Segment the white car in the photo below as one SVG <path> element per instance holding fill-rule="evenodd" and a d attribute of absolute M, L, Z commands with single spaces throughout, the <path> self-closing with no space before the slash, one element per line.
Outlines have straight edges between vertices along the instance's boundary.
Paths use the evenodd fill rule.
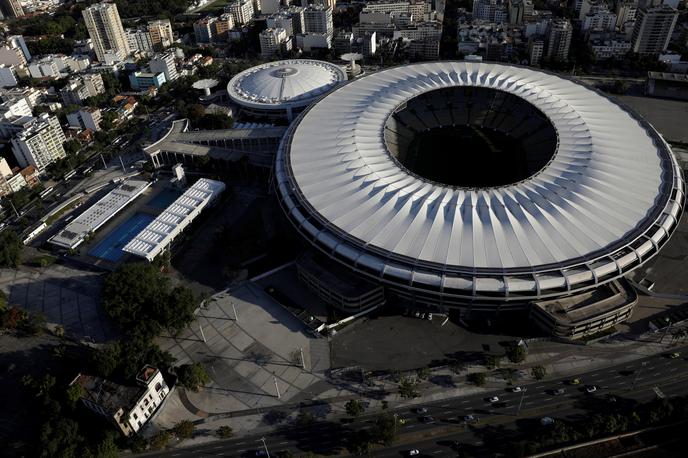
<path fill-rule="evenodd" d="M 595 385 L 591 385 L 587 387 L 586 388 L 586 392 L 589 393 L 593 393 L 597 391 L 597 387 Z"/>
<path fill-rule="evenodd" d="M 489 402 L 492 403 L 494 403 L 499 402 L 499 398 L 496 396 L 492 396 L 494 397 L 489 398 Z"/>
<path fill-rule="evenodd" d="M 408 455 L 409 456 L 416 456 L 420 454 L 420 451 L 417 449 L 412 449 L 414 450 L 409 450 Z"/>
<path fill-rule="evenodd" d="M 522 391 L 522 388 L 520 386 L 516 386 L 511 389 L 512 392 L 517 393 Z"/>

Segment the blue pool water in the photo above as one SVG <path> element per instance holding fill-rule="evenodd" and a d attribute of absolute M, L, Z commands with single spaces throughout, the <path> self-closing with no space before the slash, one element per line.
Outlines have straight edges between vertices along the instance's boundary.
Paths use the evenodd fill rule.
<path fill-rule="evenodd" d="M 164 189 L 155 196 L 148 202 L 148 206 L 160 209 L 165 209 L 180 196 L 180 192 L 174 189 Z"/>
<path fill-rule="evenodd" d="M 136 213 L 109 233 L 101 242 L 89 251 L 89 255 L 105 260 L 115 262 L 119 261 L 124 255 L 122 248 L 138 234 L 145 227 L 154 220 L 153 216 L 142 213 Z"/>

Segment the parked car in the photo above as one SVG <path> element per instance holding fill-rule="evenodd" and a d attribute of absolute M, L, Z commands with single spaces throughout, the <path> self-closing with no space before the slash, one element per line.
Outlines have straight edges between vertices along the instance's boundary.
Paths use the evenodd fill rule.
<path fill-rule="evenodd" d="M 523 390 L 522 387 L 518 386 L 514 386 L 516 387 L 512 387 L 511 390 L 512 392 L 517 393 L 521 392 Z"/>
<path fill-rule="evenodd" d="M 489 399 L 490 404 L 491 403 L 495 403 L 499 402 L 499 397 L 495 396 L 491 397 Z"/>
<path fill-rule="evenodd" d="M 426 423 L 431 423 L 435 421 L 434 417 L 430 416 L 423 416 L 420 418 L 421 422 Z"/>
<path fill-rule="evenodd" d="M 553 394 L 558 396 L 559 395 L 563 395 L 566 391 L 566 389 L 564 388 L 559 388 L 555 390 L 554 389 Z"/>
<path fill-rule="evenodd" d="M 421 452 L 417 449 L 412 449 L 407 452 L 408 456 L 418 456 L 420 453 Z"/>
<path fill-rule="evenodd" d="M 467 415 L 465 416 L 464 417 L 464 421 L 467 422 L 475 421 L 475 419 L 474 415 Z"/>
<path fill-rule="evenodd" d="M 546 426 L 550 425 L 554 423 L 554 419 L 551 417 L 549 417 L 545 416 L 547 417 L 542 417 L 540 420 L 540 422 L 542 426 Z"/>
<path fill-rule="evenodd" d="M 593 393 L 597 391 L 597 386 L 593 385 L 590 385 L 586 387 L 586 392 L 589 393 Z"/>
<path fill-rule="evenodd" d="M 423 414 L 428 412 L 427 408 L 421 407 L 417 408 L 415 410 L 416 413 Z"/>

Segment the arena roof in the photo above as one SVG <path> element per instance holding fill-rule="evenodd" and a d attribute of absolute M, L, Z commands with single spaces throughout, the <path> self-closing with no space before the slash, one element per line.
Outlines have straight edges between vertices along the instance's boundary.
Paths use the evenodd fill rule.
<path fill-rule="evenodd" d="M 433 290 L 468 298 L 501 297 L 543 297 L 584 288 L 616 278 L 651 257 L 668 238 L 680 218 L 684 196 L 682 173 L 667 144 L 649 124 L 606 96 L 569 79 L 527 68 L 487 63 L 443 61 L 391 68 L 353 81 L 337 89 L 309 108 L 289 129 L 278 153 L 276 173 L 283 207 L 299 230 L 321 250 L 359 271 L 394 284 Z M 446 107 L 431 91 L 466 87 L 486 89 L 515 96 L 543 113 L 556 132 L 552 158 L 534 174 L 518 182 L 500 186 L 476 187 L 449 186 L 419 177 L 399 163 L 386 136 L 390 129 L 402 128 L 390 121 L 419 95 L 429 94 L 427 111 L 414 112 L 403 129 L 414 133 L 445 125 L 460 124 L 472 107 Z M 525 136 L 530 118 L 522 118 L 507 131 L 523 130 Z M 446 146 L 461 154 L 470 154 L 455 144 Z M 504 122 L 496 119 L 488 128 Z"/>
<path fill-rule="evenodd" d="M 201 178 L 170 205 L 124 247 L 123 251 L 143 257 L 151 261 L 178 235 L 198 216 L 202 210 L 224 191 L 225 187 L 224 182 Z"/>
<path fill-rule="evenodd" d="M 232 100 L 241 105 L 262 109 L 280 109 L 288 107 L 302 107 L 310 104 L 313 100 L 347 79 L 345 71 L 337 65 L 322 61 L 302 59 L 293 59 L 267 63 L 250 68 L 234 76 L 228 83 L 227 92 Z"/>

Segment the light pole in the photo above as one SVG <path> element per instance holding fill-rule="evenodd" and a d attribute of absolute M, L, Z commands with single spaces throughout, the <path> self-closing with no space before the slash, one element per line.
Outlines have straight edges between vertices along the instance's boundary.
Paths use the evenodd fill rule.
<path fill-rule="evenodd" d="M 276 394 L 278 399 L 282 398 L 281 397 L 280 391 L 279 388 L 276 377 L 273 377 L 274 383 L 276 390 Z"/>
<path fill-rule="evenodd" d="M 267 458 L 270 458 L 269 450 L 268 450 L 264 436 L 259 439 L 262 441 L 266 454 Z"/>
<path fill-rule="evenodd" d="M 521 393 L 521 397 L 518 406 L 516 414 L 517 417 L 520 413 L 520 412 L 524 399 L 527 388 L 523 387 Z"/>
<path fill-rule="evenodd" d="M 238 316 L 236 310 L 235 305 L 233 301 L 229 302 L 231 303 L 233 311 L 235 318 L 235 322 L 238 322 Z"/>
<path fill-rule="evenodd" d="M 300 354 L 301 362 L 303 370 L 306 370 L 305 359 L 304 360 L 303 348 L 299 348 L 300 352 Z"/>
<path fill-rule="evenodd" d="M 632 390 L 634 390 L 636 386 L 637 381 L 642 371 L 642 369 L 649 363 L 646 361 L 641 363 L 641 366 L 636 375 L 633 382 L 632 386 Z"/>
<path fill-rule="evenodd" d="M 396 436 L 397 432 L 397 424 L 398 414 L 396 413 L 393 414 L 394 426 L 394 433 Z"/>
<path fill-rule="evenodd" d="M 667 325 L 665 328 L 664 332 L 660 340 L 660 344 L 662 344 L 667 334 L 671 327 L 671 323 L 669 318 L 667 317 L 665 317 L 665 322 Z"/>

